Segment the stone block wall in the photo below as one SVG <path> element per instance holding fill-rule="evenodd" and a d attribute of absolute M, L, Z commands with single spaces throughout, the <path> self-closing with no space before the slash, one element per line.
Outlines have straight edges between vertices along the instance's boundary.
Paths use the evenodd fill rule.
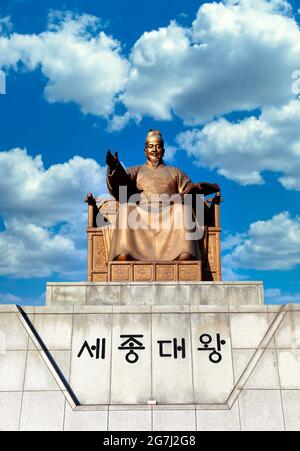
<path fill-rule="evenodd" d="M 14 306 L 0 306 L 0 430 L 163 430 L 167 431 L 186 430 L 300 430 L 300 305 L 274 306 L 254 305 L 231 305 L 227 302 L 219 305 L 203 305 L 190 302 L 191 291 L 189 286 L 189 298 L 182 298 L 182 305 L 156 305 L 151 300 L 151 305 L 137 305 L 138 297 L 133 297 L 135 305 L 120 305 L 120 296 L 118 305 L 78 305 L 74 304 L 43 307 L 28 307 L 21 310 Z M 142 332 L 144 349 L 139 351 L 140 358 L 136 366 L 127 362 L 123 350 L 118 350 L 121 334 Z M 210 362 L 208 352 L 197 351 L 199 333 L 218 334 L 227 342 L 221 349 L 222 361 L 218 364 Z M 186 337 L 186 356 L 183 360 L 179 350 L 177 359 L 159 356 L 157 340 L 171 340 Z M 85 350 L 79 359 L 78 352 L 86 339 L 91 346 L 99 334 L 107 339 L 106 345 L 107 359 L 93 359 Z M 164 288 L 164 297 L 171 298 L 168 289 Z M 163 353 L 172 354 L 171 348 L 166 347 Z M 232 296 L 240 297 L 235 291 Z M 172 347 L 173 343 L 164 344 Z"/>

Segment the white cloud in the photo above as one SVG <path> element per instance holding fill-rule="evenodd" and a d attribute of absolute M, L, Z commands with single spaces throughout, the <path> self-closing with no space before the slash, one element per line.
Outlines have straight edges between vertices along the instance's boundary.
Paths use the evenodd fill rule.
<path fill-rule="evenodd" d="M 224 264 L 234 271 L 240 269 L 271 270 L 290 270 L 300 265 L 300 217 L 292 218 L 288 212 L 283 212 L 266 221 L 258 221 L 250 225 L 249 229 L 246 236 L 242 241 L 238 240 L 236 245 L 231 250 L 223 259 Z"/>
<path fill-rule="evenodd" d="M 279 174 L 279 180 L 285 188 L 290 189 L 300 190 L 300 180 L 299 176 L 300 166 L 300 139 L 299 135 L 300 107 L 300 101 L 294 100 L 280 108 L 266 108 L 259 118 L 251 117 L 237 123 L 233 123 L 223 118 L 208 124 L 201 130 L 195 129 L 181 133 L 177 137 L 178 144 L 187 151 L 189 155 L 195 158 L 197 164 L 213 169 L 217 169 L 220 174 L 243 185 L 264 183 L 262 171 L 271 171 Z"/>
<path fill-rule="evenodd" d="M 27 154 L 25 150 L 15 149 L 7 152 L 0 152 L 0 210 L 4 220 L 5 230 L 0 233 L 0 275 L 10 275 L 16 277 L 45 277 L 54 273 L 63 274 L 68 277 L 74 277 L 85 270 L 86 258 L 86 242 L 85 229 L 87 220 L 86 205 L 83 200 L 87 192 L 91 191 L 96 195 L 105 191 L 105 169 L 101 167 L 92 159 L 86 159 L 76 156 L 67 162 L 44 168 L 41 156 L 32 157 Z"/>
<path fill-rule="evenodd" d="M 249 277 L 236 271 L 231 269 L 230 267 L 226 266 L 226 264 L 222 263 L 222 280 L 225 281 L 243 281 L 249 279 Z"/>
<path fill-rule="evenodd" d="M 243 240 L 244 237 L 245 239 L 246 234 L 239 234 L 239 233 L 235 235 L 228 234 L 230 235 L 225 236 L 225 237 L 222 241 L 222 251 L 227 251 L 231 249 L 240 244 Z"/>
<path fill-rule="evenodd" d="M 108 125 L 107 131 L 110 132 L 118 132 L 124 128 L 129 122 L 133 120 L 137 125 L 141 121 L 142 117 L 136 115 L 132 115 L 127 111 L 126 113 L 118 115 L 118 114 L 114 115 L 111 119 Z"/>
<path fill-rule="evenodd" d="M 30 35 L 13 33 L 8 37 L 4 36 L 0 37 L 0 67 L 12 67 L 17 68 L 18 63 L 22 63 L 27 70 L 34 70 L 39 67 L 48 80 L 45 90 L 46 99 L 50 102 L 75 102 L 80 108 L 83 113 L 90 113 L 96 116 L 108 117 L 114 110 L 116 96 L 123 88 L 126 79 L 128 68 L 128 62 L 121 55 L 121 48 L 118 41 L 98 29 L 101 25 L 101 21 L 95 17 L 86 14 L 79 16 L 69 12 L 64 14 L 52 12 L 50 16 L 48 30 L 37 35 L 35 34 Z"/>
<path fill-rule="evenodd" d="M 15 220 L 5 222 L 6 231 L 0 233 L 0 252 L 1 256 L 0 267 L 0 275 L 7 275 L 21 278 L 36 277 L 45 277 L 54 274 L 64 274 L 67 276 L 74 276 L 82 271 L 85 260 L 85 252 L 81 249 L 76 249 L 75 244 L 71 239 L 65 237 L 33 224 L 23 224 Z"/>
<path fill-rule="evenodd" d="M 0 152 L 0 210 L 5 219 L 12 217 L 27 223 L 31 222 L 43 226 L 53 226 L 59 222 L 67 222 L 72 218 L 76 219 L 82 210 L 83 200 L 88 190 L 96 193 L 103 192 L 105 185 L 105 169 L 100 167 L 94 160 L 75 156 L 67 162 L 60 164 L 55 164 L 45 169 L 40 155 L 33 157 L 29 156 L 25 150 L 17 148 L 10 151 Z"/>
<path fill-rule="evenodd" d="M 131 55 L 132 68 L 129 79 L 126 84 L 126 90 L 121 99 L 130 112 L 138 116 L 148 115 L 156 119 L 163 120 L 170 120 L 172 117 L 172 111 L 176 98 L 186 89 L 186 72 L 189 68 L 183 64 L 189 49 L 190 43 L 187 30 L 172 22 L 168 27 L 153 31 L 144 33 L 140 39 L 135 43 Z"/>
<path fill-rule="evenodd" d="M 281 304 L 296 303 L 300 303 L 300 293 L 294 293 L 292 294 L 284 292 L 280 289 L 269 289 L 265 290 L 265 300 L 267 304 Z"/>
<path fill-rule="evenodd" d="M 291 98 L 292 74 L 299 64 L 300 39 L 299 26 L 290 15 L 291 8 L 288 2 L 280 0 L 267 2 L 260 0 L 244 0 L 239 2 L 233 1 L 203 5 L 200 9 L 194 25 L 194 32 L 207 48 L 214 46 L 221 70 L 216 72 L 220 78 L 220 83 L 214 91 L 208 87 L 207 92 L 210 98 L 207 103 L 215 110 L 216 114 L 239 110 L 258 108 L 263 109 L 260 117 L 250 117 L 240 122 L 234 123 L 223 118 L 209 123 L 201 130 L 195 129 L 182 133 L 177 138 L 177 144 L 195 158 L 197 164 L 211 169 L 215 169 L 223 176 L 244 185 L 264 183 L 262 171 L 272 171 L 279 175 L 279 180 L 285 188 L 300 190 L 299 172 L 300 168 L 300 141 L 298 132 L 300 115 L 300 102 Z M 216 102 L 237 102 L 245 102 L 243 107 L 233 106 L 224 109 L 215 108 Z M 212 72 L 208 79 L 213 85 L 216 81 L 216 76 Z M 237 38 L 236 45 L 230 47 Z M 219 52 L 224 52 L 220 57 Z"/>
<path fill-rule="evenodd" d="M 5 34 L 11 32 L 12 28 L 13 28 L 10 16 L 6 16 L 4 17 L 0 17 L 0 34 Z"/>
<path fill-rule="evenodd" d="M 292 99 L 291 84 L 291 75 L 298 67 L 300 56 L 300 31 L 288 2 L 284 0 L 225 0 L 201 5 L 196 18 L 190 27 L 182 27 L 172 20 L 168 26 L 144 33 L 136 42 L 127 57 L 118 41 L 101 31 L 101 20 L 91 15 L 51 12 L 48 30 L 36 35 L 14 34 L 0 37 L 0 66 L 15 67 L 21 62 L 29 71 L 40 67 L 48 82 L 44 92 L 49 102 L 75 102 L 83 112 L 107 118 L 111 123 L 109 129 L 116 131 L 121 129 L 131 120 L 140 121 L 144 115 L 159 120 L 171 120 L 175 113 L 186 123 L 193 125 L 201 124 L 227 113 L 281 105 Z M 121 103 L 125 108 L 124 114 L 115 114 L 115 103 Z"/>
<path fill-rule="evenodd" d="M 175 157 L 178 149 L 177 148 L 177 147 L 170 145 L 166 143 L 164 147 L 165 147 L 165 151 L 164 160 L 171 163 L 175 161 Z"/>
<path fill-rule="evenodd" d="M 45 304 L 45 293 L 43 293 L 37 297 L 36 298 L 24 296 L 21 297 L 11 293 L 4 292 L 0 292 L 0 305 L 3 304 L 7 304 L 28 305 L 41 305 Z M 1 350 L 1 346 L 0 344 L 0 348 Z"/>
<path fill-rule="evenodd" d="M 0 304 L 19 304 L 22 300 L 22 298 L 11 293 L 0 292 Z"/>
<path fill-rule="evenodd" d="M 130 58 L 132 68 L 121 99 L 131 114 L 139 117 L 147 115 L 159 120 L 170 120 L 174 112 L 188 124 L 201 124 L 214 117 L 235 111 L 251 110 L 285 103 L 292 97 L 291 88 L 291 74 L 296 69 L 300 59 L 300 31 L 297 22 L 288 13 L 292 10 L 286 1 L 241 0 L 220 2 L 206 3 L 201 6 L 191 28 L 181 27 L 174 21 L 167 27 L 144 33 L 134 46 Z"/>

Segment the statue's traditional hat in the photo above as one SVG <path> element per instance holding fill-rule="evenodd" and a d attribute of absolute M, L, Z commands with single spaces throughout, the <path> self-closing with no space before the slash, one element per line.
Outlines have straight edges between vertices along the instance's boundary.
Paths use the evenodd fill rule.
<path fill-rule="evenodd" d="M 148 131 L 146 138 L 146 143 L 152 139 L 157 139 L 162 141 L 163 143 L 163 139 L 160 131 L 158 130 L 152 130 L 152 129 Z"/>

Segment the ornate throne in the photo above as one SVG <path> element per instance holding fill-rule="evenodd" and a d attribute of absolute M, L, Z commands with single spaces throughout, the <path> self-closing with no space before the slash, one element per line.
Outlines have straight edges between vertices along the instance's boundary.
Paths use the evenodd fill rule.
<path fill-rule="evenodd" d="M 158 262 L 150 262 L 130 261 L 124 262 L 112 261 L 108 261 L 108 250 L 107 239 L 105 230 L 106 226 L 98 226 L 97 224 L 109 223 L 113 220 L 117 210 L 118 202 L 112 198 L 102 199 L 99 201 L 89 193 L 85 201 L 88 205 L 88 226 L 87 230 L 88 238 L 88 282 L 115 282 L 190 281 L 222 281 L 221 264 L 221 255 L 220 236 L 221 232 L 220 221 L 220 204 L 222 201 L 220 192 L 213 197 L 205 199 L 205 219 L 206 233 L 200 243 L 201 249 L 202 261 L 194 261 L 182 262 L 178 261 Z"/>

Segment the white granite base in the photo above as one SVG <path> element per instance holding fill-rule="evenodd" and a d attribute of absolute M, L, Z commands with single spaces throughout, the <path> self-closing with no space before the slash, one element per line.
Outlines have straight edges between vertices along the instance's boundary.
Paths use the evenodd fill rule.
<path fill-rule="evenodd" d="M 300 430 L 300 305 L 276 306 L 251 305 L 247 306 L 205 306 L 197 305 L 179 306 L 96 306 L 86 306 L 28 307 L 24 309 L 30 323 L 44 341 L 49 351 L 44 352 L 21 312 L 14 306 L 0 306 L 0 331 L 5 337 L 6 348 L 0 352 L 0 430 L 96 430 L 100 431 L 133 430 L 198 431 L 213 430 L 243 431 L 270 430 Z M 147 326 L 151 332 L 148 342 L 144 342 L 147 348 L 156 341 L 155 330 L 161 339 L 172 338 L 174 334 L 184 335 L 189 327 L 189 349 L 193 348 L 194 330 L 204 324 L 211 334 L 217 328 L 221 335 L 229 338 L 229 347 L 223 355 L 223 366 L 210 365 L 207 359 L 202 360 L 204 373 L 201 377 L 201 366 L 197 366 L 194 355 L 187 347 L 187 354 L 193 355 L 193 361 L 186 359 L 182 368 L 172 359 L 165 358 L 163 370 L 157 357 L 151 356 L 151 365 L 148 366 L 146 357 L 140 359 L 139 374 L 150 375 L 150 388 L 145 383 L 145 375 L 133 383 L 133 373 L 124 374 L 128 369 L 116 348 L 109 348 L 110 360 L 105 363 L 113 370 L 113 377 L 108 374 L 107 382 L 99 379 L 107 373 L 103 366 L 99 373 L 87 356 L 83 366 L 90 365 L 88 371 L 81 371 L 76 360 L 77 349 L 83 338 L 91 339 L 98 334 L 98 327 L 109 332 L 113 331 L 112 343 L 116 343 L 117 338 L 124 329 L 130 328 L 131 333 L 141 327 L 147 336 Z M 66 385 L 52 366 L 48 353 L 54 358 L 64 376 Z M 80 405 L 76 405 L 68 389 L 68 384 L 78 398 Z M 152 407 L 144 402 L 150 397 L 158 402 Z M 192 369 L 189 377 L 186 369 L 188 365 Z"/>
<path fill-rule="evenodd" d="M 89 305 L 107 305 L 111 306 L 122 305 L 207 305 L 222 306 L 226 305 L 234 307 L 240 305 L 264 305 L 264 294 L 262 282 L 250 282 L 163 282 L 143 283 L 145 282 L 123 283 L 114 282 L 109 283 L 83 282 L 73 283 L 63 282 L 57 283 L 51 282 L 47 283 L 46 300 L 47 305 L 59 306 L 74 305 L 72 306 Z"/>

